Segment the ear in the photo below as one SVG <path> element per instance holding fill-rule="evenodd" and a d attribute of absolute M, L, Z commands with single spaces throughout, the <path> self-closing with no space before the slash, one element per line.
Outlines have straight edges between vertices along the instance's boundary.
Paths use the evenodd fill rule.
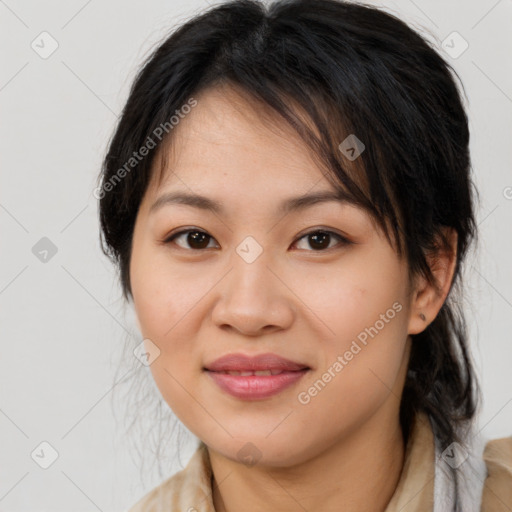
<path fill-rule="evenodd" d="M 412 292 L 408 334 L 417 334 L 423 331 L 434 320 L 445 301 L 451 286 L 457 258 L 457 232 L 452 228 L 445 227 L 443 230 L 444 235 L 449 243 L 447 248 L 440 244 L 435 252 L 427 255 L 427 260 L 437 284 L 437 287 L 430 283 L 422 276 L 417 278 Z"/>

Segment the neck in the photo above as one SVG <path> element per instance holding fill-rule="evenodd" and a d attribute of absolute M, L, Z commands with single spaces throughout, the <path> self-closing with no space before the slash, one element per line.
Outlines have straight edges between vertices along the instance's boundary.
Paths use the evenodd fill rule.
<path fill-rule="evenodd" d="M 248 512 L 266 512 L 270 510 L 289 511 L 306 510 L 310 512 L 339 512 L 341 503 L 344 512 L 384 512 L 397 486 L 404 461 L 404 442 L 396 408 L 387 404 L 362 425 L 318 455 L 292 467 L 280 468 L 255 466 L 249 467 L 227 458 L 209 449 L 210 458 L 213 474 L 213 500 L 216 512 L 233 512 L 241 510 Z"/>

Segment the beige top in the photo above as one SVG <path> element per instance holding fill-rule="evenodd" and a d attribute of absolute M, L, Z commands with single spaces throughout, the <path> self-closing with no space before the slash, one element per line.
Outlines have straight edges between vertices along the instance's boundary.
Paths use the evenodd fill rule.
<path fill-rule="evenodd" d="M 435 446 L 433 432 L 428 417 L 421 413 L 424 421 L 417 421 L 413 426 L 405 454 L 404 464 L 398 484 L 385 512 L 431 512 L 434 506 Z M 215 512 L 212 497 L 211 479 L 212 475 L 208 452 L 204 443 L 201 443 L 185 468 L 169 478 L 148 493 L 131 508 L 128 512 Z M 483 455 L 487 473 L 483 486 L 482 495 L 481 512 L 512 512 L 512 436 L 487 442 Z"/>

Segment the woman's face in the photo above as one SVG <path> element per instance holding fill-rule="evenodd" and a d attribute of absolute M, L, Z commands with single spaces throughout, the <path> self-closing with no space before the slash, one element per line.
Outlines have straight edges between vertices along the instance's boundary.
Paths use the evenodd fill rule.
<path fill-rule="evenodd" d="M 150 367 L 159 390 L 179 419 L 213 450 L 233 460 L 257 459 L 272 466 L 286 466 L 314 457 L 351 433 L 379 411 L 387 418 L 398 418 L 399 400 L 405 378 L 410 337 L 416 327 L 410 316 L 407 268 L 364 210 L 338 200 L 296 203 L 295 208 L 283 209 L 291 199 L 335 190 L 311 158 L 303 142 L 290 131 L 278 134 L 240 103 L 235 105 L 235 97 L 212 90 L 198 97 L 198 104 L 174 129 L 174 150 L 160 184 L 153 180 L 141 204 L 134 231 L 130 273 L 134 304 L 143 337 L 155 344 L 161 352 Z M 255 375 L 250 361 L 231 361 L 211 372 L 217 359 L 231 354 L 251 357 L 268 353 L 298 364 L 294 367 L 281 366 L 279 359 L 265 358 L 261 364 L 279 375 Z M 169 194 L 199 194 L 219 204 L 216 213 L 200 203 L 172 202 Z M 221 372 L 222 368 L 243 371 L 250 374 L 231 375 Z"/>

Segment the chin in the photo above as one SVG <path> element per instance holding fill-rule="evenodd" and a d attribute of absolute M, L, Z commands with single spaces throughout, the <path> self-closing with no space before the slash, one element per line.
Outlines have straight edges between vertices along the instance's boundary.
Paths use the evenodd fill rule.
<path fill-rule="evenodd" d="M 284 432 L 282 436 L 276 436 L 272 439 L 273 434 L 267 437 L 268 432 L 259 434 L 249 435 L 241 437 L 237 437 L 210 442 L 206 438 L 204 441 L 209 448 L 234 462 L 243 464 L 249 467 L 257 466 L 278 467 L 289 467 L 300 463 L 304 461 L 308 458 L 307 449 L 298 445 L 297 439 L 288 435 Z"/>

